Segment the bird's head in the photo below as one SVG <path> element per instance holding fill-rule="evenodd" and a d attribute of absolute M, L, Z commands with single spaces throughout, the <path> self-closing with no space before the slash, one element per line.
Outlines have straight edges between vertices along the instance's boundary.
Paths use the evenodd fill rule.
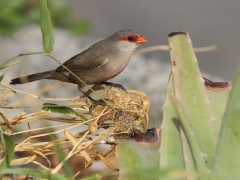
<path fill-rule="evenodd" d="M 138 45 L 146 43 L 147 41 L 143 36 L 138 33 L 135 32 L 131 30 L 123 30 L 116 32 L 116 33 L 109 37 L 111 39 L 117 43 L 117 47 L 122 51 L 129 52 L 133 52 L 136 48 Z"/>
<path fill-rule="evenodd" d="M 135 43 L 137 45 L 143 44 L 147 42 L 147 40 L 141 35 L 131 30 L 121 30 L 123 31 L 119 31 L 115 34 L 118 36 L 118 41 L 124 41 L 130 43 Z"/>

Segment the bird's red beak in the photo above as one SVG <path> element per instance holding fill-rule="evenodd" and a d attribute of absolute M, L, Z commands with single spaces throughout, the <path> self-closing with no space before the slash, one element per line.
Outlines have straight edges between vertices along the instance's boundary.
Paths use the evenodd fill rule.
<path fill-rule="evenodd" d="M 140 36 L 137 41 L 137 44 L 143 44 L 147 42 L 147 40 L 142 36 Z"/>

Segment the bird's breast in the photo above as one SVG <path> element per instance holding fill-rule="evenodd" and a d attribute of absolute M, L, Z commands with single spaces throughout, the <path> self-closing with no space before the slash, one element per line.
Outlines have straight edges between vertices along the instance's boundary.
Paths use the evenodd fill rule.
<path fill-rule="evenodd" d="M 107 80 L 112 78 L 116 76 L 122 72 L 124 70 L 128 63 L 130 58 L 116 58 L 111 60 L 110 60 L 105 66 L 103 70 L 105 72 L 106 76 L 106 78 L 109 78 L 105 80 Z"/>

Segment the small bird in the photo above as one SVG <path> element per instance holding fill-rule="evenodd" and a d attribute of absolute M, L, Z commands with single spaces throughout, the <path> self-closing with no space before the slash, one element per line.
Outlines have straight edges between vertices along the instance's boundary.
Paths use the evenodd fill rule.
<path fill-rule="evenodd" d="M 78 77 L 88 85 L 99 84 L 115 84 L 106 82 L 107 80 L 111 79 L 116 76 L 124 70 L 128 63 L 133 53 L 138 45 L 146 43 L 147 41 L 143 36 L 131 30 L 122 30 L 117 32 L 109 37 L 94 44 L 87 49 L 76 55 L 71 58 L 62 64 L 70 70 Z M 84 90 L 84 85 L 79 80 L 66 70 L 63 66 L 60 66 L 54 70 L 33 74 L 27 76 L 16 78 L 11 80 L 10 84 L 14 85 L 17 84 L 22 84 L 43 79 L 48 79 L 57 80 L 70 83 L 77 84 L 80 91 L 92 101 L 97 104 L 101 104 L 89 96 Z"/>

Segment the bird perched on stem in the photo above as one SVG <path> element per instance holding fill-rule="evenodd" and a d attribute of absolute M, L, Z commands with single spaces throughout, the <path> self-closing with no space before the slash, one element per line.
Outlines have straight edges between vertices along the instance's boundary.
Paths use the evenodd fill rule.
<path fill-rule="evenodd" d="M 120 86 L 112 83 L 105 82 L 110 79 L 116 76 L 124 70 L 128 63 L 133 53 L 139 44 L 143 44 L 147 42 L 145 38 L 139 34 L 131 30 L 122 30 L 117 32 L 109 37 L 94 44 L 87 49 L 80 53 L 74 56 L 62 64 L 88 85 L 105 83 Z M 100 104 L 103 102 L 95 100 L 88 95 L 84 90 L 85 85 L 81 82 L 62 66 L 60 66 L 54 70 L 33 74 L 27 76 L 16 78 L 11 80 L 10 84 L 22 84 L 43 79 L 48 79 L 57 80 L 70 83 L 77 84 L 79 91 L 88 97 L 93 103 Z"/>

